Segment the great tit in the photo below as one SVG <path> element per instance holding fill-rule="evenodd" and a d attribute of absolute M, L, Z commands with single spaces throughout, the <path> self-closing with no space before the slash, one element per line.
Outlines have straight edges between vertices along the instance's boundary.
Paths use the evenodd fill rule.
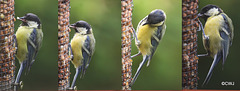
<path fill-rule="evenodd" d="M 150 62 L 150 61 L 156 50 L 159 44 L 159 43 L 163 37 L 165 33 L 166 27 L 165 23 L 166 17 L 165 13 L 163 10 L 157 9 L 155 10 L 154 10 L 148 15 L 140 21 L 137 27 L 136 35 L 137 35 L 135 39 L 135 43 L 139 51 L 138 53 L 130 57 L 133 57 L 131 58 L 138 56 L 142 54 L 143 58 L 143 59 L 138 68 L 134 76 L 130 85 L 131 86 L 133 85 L 137 78 L 143 65 L 144 65 L 146 61 L 148 61 L 147 66 L 149 66 Z"/>
<path fill-rule="evenodd" d="M 233 38 L 234 33 L 233 32 L 234 28 L 233 27 L 232 20 L 224 13 L 222 9 L 215 5 L 205 5 L 207 6 L 203 7 L 198 15 L 199 17 L 204 19 L 206 21 L 205 26 L 203 32 L 203 43 L 204 47 L 208 54 L 202 55 L 199 56 L 208 56 L 208 55 L 214 58 L 214 59 L 207 75 L 203 83 L 203 85 L 207 84 L 209 81 L 212 75 L 214 67 L 221 61 L 219 60 L 223 60 L 222 62 L 222 66 L 224 66 L 224 64 L 227 58 L 227 56 L 229 52 L 229 48 L 232 44 Z"/>
<path fill-rule="evenodd" d="M 78 76 L 79 72 L 81 72 L 81 77 L 84 76 L 86 71 L 88 67 L 94 52 L 95 48 L 95 40 L 91 26 L 86 22 L 82 20 L 70 25 L 71 28 L 75 29 L 75 34 L 71 41 L 70 46 L 71 44 L 70 51 L 71 49 L 70 53 L 72 54 L 72 61 L 71 61 L 76 69 L 76 72 L 73 80 L 72 83 L 71 87 L 68 89 L 75 89 L 75 83 Z"/>
<path fill-rule="evenodd" d="M 19 72 L 18 73 L 15 81 L 15 85 L 20 85 L 19 82 L 20 77 L 22 72 L 26 67 L 27 69 L 27 73 L 29 72 L 31 67 L 35 60 L 37 54 L 41 46 L 43 38 L 43 33 L 41 28 L 41 24 L 40 20 L 37 15 L 36 15 L 32 13 L 28 13 L 24 16 L 22 17 L 18 17 L 16 18 L 22 21 L 22 22 L 17 31 L 16 32 L 17 48 L 16 57 L 18 60 L 20 64 Z"/>

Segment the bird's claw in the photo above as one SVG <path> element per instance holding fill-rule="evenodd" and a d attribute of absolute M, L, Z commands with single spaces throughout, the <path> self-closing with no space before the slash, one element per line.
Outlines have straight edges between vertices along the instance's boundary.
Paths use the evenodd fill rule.
<path fill-rule="evenodd" d="M 67 90 L 77 90 L 77 86 L 72 87 L 74 88 L 70 87 L 68 87 Z"/>
<path fill-rule="evenodd" d="M 138 40 L 136 42 L 137 47 L 138 46 L 142 43 Z"/>
<path fill-rule="evenodd" d="M 74 86 L 74 90 L 77 90 L 77 86 Z"/>
<path fill-rule="evenodd" d="M 14 83 L 13 86 L 19 86 L 20 88 L 21 89 L 22 89 L 24 84 L 23 85 L 23 81 L 18 82 L 20 83 Z"/>
<path fill-rule="evenodd" d="M 206 39 L 209 40 L 209 36 L 206 36 Z"/>

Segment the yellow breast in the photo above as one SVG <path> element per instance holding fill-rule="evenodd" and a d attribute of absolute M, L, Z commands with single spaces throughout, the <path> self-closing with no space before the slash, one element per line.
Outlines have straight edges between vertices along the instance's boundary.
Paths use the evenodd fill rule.
<path fill-rule="evenodd" d="M 27 45 L 27 41 L 30 35 L 33 30 L 33 29 L 26 26 L 20 26 L 17 31 L 16 33 L 17 43 L 18 44 L 17 48 L 17 52 L 16 56 L 20 63 L 23 62 L 26 58 L 28 52 Z"/>
<path fill-rule="evenodd" d="M 143 55 L 150 55 L 151 53 L 150 49 L 152 48 L 151 42 L 151 38 L 153 34 L 154 34 L 157 29 L 157 27 L 152 27 L 148 25 L 143 25 L 145 26 L 140 26 L 138 31 L 137 36 L 138 40 L 142 43 L 138 46 L 137 46 L 139 50 L 142 54 Z"/>
<path fill-rule="evenodd" d="M 76 68 L 82 65 L 82 58 L 83 60 L 82 51 L 82 47 L 84 43 L 84 41 L 86 38 L 86 36 L 81 35 L 77 33 L 76 33 L 71 41 L 71 45 L 74 58 L 72 61 L 73 65 L 74 63 L 75 68 Z"/>
<path fill-rule="evenodd" d="M 209 50 L 211 53 L 210 55 L 213 57 L 221 48 L 221 43 L 222 39 L 219 33 L 219 29 L 222 27 L 220 27 L 223 20 L 223 17 L 220 15 L 216 16 L 213 16 L 208 18 L 206 22 L 204 30 L 207 37 L 208 35 L 209 37 L 209 41 L 210 43 Z M 206 50 L 207 50 L 205 45 L 204 46 Z M 203 41 L 204 43 L 205 44 L 205 41 Z"/>

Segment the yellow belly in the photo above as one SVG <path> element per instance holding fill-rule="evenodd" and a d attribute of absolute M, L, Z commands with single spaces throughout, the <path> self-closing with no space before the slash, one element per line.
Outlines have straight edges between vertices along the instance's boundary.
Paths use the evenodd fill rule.
<path fill-rule="evenodd" d="M 152 34 L 155 33 L 156 29 L 157 31 L 157 27 L 152 27 L 148 25 L 143 26 L 139 27 L 138 34 L 137 32 L 137 36 L 138 40 L 142 43 L 138 46 L 137 46 L 139 50 L 142 54 L 143 55 L 150 55 L 151 53 L 151 47 L 152 49 L 151 40 Z"/>
<path fill-rule="evenodd" d="M 204 31 L 205 31 L 206 36 L 209 36 L 209 41 L 210 45 L 208 50 L 205 45 L 204 45 L 205 49 L 210 51 L 211 52 L 210 55 L 211 56 L 213 57 L 221 48 L 221 43 L 222 39 L 219 33 L 219 32 L 221 21 L 224 19 L 220 16 L 222 15 L 217 15 L 219 16 L 210 17 L 207 21 L 205 25 Z M 203 40 L 204 44 L 206 44 L 205 43 Z"/>
<path fill-rule="evenodd" d="M 82 62 L 83 58 L 82 53 L 82 48 L 84 41 L 86 38 L 86 36 L 78 35 L 75 34 L 75 35 L 71 41 L 71 45 L 74 59 L 72 61 L 73 64 L 75 68 L 76 68 L 80 66 L 82 66 Z"/>
<path fill-rule="evenodd" d="M 17 48 L 17 52 L 16 56 L 20 63 L 22 63 L 26 58 L 28 53 L 27 44 L 27 39 L 28 39 L 30 35 L 33 30 L 34 29 L 29 28 L 25 26 L 20 26 L 17 31 L 16 33 L 17 43 L 18 44 Z"/>

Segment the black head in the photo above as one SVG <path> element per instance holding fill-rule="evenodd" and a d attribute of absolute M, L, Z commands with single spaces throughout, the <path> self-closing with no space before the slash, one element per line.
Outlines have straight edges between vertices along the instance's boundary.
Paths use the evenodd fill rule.
<path fill-rule="evenodd" d="M 206 21 L 207 19 L 208 18 L 212 16 L 218 15 L 223 12 L 218 6 L 209 4 L 210 5 L 207 5 L 201 9 L 200 13 L 197 15 L 202 18 Z"/>
<path fill-rule="evenodd" d="M 166 17 L 165 13 L 164 12 L 164 11 L 157 9 L 155 10 L 154 10 L 149 14 L 147 18 L 147 22 L 144 24 L 157 24 L 162 22 L 165 21 Z"/>
<path fill-rule="evenodd" d="M 91 27 L 86 21 L 83 21 L 81 20 L 77 22 L 73 24 L 72 23 L 70 27 L 74 28 L 76 32 L 81 32 L 81 31 L 77 29 L 81 28 L 85 28 L 87 30 L 87 34 L 88 33 L 92 32 L 90 31 Z"/>
<path fill-rule="evenodd" d="M 38 24 L 38 28 L 40 28 L 41 23 L 40 20 L 37 15 L 36 15 L 32 13 L 28 13 L 22 17 L 18 18 L 18 19 L 22 21 L 22 26 L 29 26 L 29 22 L 36 22 Z"/>

